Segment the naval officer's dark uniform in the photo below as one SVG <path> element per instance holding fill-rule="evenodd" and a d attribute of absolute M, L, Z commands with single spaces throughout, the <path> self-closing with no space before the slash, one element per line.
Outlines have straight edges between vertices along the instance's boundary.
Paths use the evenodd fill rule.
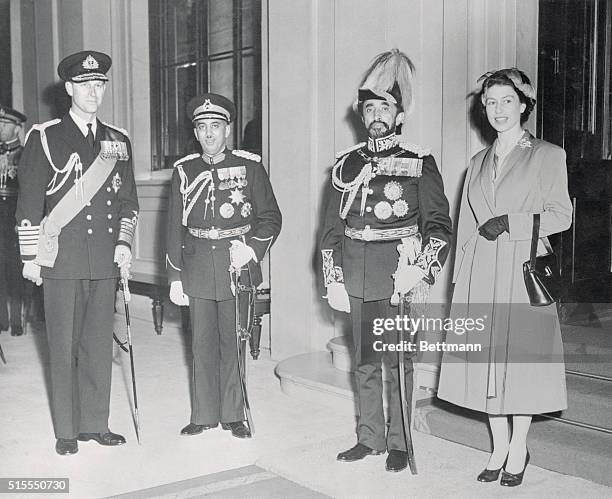
<path fill-rule="evenodd" d="M 230 285 L 230 240 L 241 239 L 254 250 L 258 262 L 250 261 L 240 279 L 257 287 L 262 281 L 260 263 L 279 233 L 281 226 L 281 215 L 267 174 L 257 155 L 245 151 L 225 149 L 213 157 L 192 154 L 176 162 L 172 178 L 169 206 L 167 242 L 167 265 L 170 282 L 182 280 L 184 293 L 188 296 L 192 326 L 193 377 L 191 395 L 192 412 L 191 423 L 213 427 L 219 423 L 230 423 L 244 420 L 244 409 L 240 388 L 237 361 L 234 299 Z"/>
<path fill-rule="evenodd" d="M 433 157 L 428 151 L 416 146 L 399 142 L 394 133 L 379 139 L 369 138 L 367 144 L 360 144 L 341 154 L 332 172 L 321 242 L 325 285 L 335 282 L 343 282 L 349 295 L 355 353 L 358 403 L 358 442 L 376 451 L 406 450 L 398 392 L 397 352 L 375 352 L 371 344 L 379 338 L 372 334 L 373 319 L 395 318 L 399 309 L 389 304 L 395 285 L 392 277 L 398 266 L 398 245 L 403 239 L 415 247 L 415 261 L 409 262 L 423 269 L 425 277 L 415 291 L 422 296 L 433 283 L 447 256 L 451 234 L 448 202 L 444 194 L 442 179 Z M 389 427 L 386 439 L 382 395 L 381 360 L 387 366 L 391 381 L 389 403 Z M 412 397 L 412 355 L 406 354 L 407 396 Z"/>
<path fill-rule="evenodd" d="M 54 120 L 34 128 L 29 135 L 22 157 L 19 173 L 20 195 L 17 209 L 23 260 L 36 259 L 36 247 L 32 245 L 32 237 L 44 216 L 50 212 L 64 196 L 76 194 L 69 191 L 81 174 L 74 168 L 60 172 L 75 154 L 79 156 L 83 176 L 103 147 L 114 143 L 121 152 L 111 173 L 91 200 L 61 231 L 58 237 L 58 252 L 54 267 L 41 267 L 44 289 L 46 329 L 49 341 L 52 413 L 56 438 L 73 439 L 80 433 L 104 433 L 108 431 L 112 355 L 114 298 L 119 270 L 113 261 L 114 249 L 117 244 L 131 245 L 138 209 L 138 202 L 132 164 L 131 143 L 124 132 L 98 121 L 93 150 L 70 116 L 66 115 L 60 120 Z M 46 136 L 48 156 L 43 148 L 41 133 Z"/>
<path fill-rule="evenodd" d="M 0 331 L 8 329 L 10 320 L 11 335 L 18 335 L 22 334 L 21 310 L 25 292 L 25 283 L 21 273 L 18 241 L 15 229 L 16 223 L 15 214 L 18 190 L 17 175 L 19 161 L 23 148 L 18 137 L 6 142 L 0 142 Z M 26 117 L 13 109 L 0 107 L 0 120 L 20 125 L 25 121 Z"/>

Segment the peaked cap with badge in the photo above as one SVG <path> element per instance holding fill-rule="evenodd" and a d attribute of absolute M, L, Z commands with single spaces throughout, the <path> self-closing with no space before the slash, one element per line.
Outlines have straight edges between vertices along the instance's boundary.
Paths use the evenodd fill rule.
<path fill-rule="evenodd" d="M 232 101 L 221 95 L 213 93 L 208 93 L 194 97 L 187 103 L 187 114 L 191 119 L 194 124 L 199 120 L 204 119 L 222 119 L 229 123 L 234 121 L 236 114 L 236 110 Z"/>
<path fill-rule="evenodd" d="M 27 119 L 25 115 L 18 111 L 9 107 L 1 106 L 0 104 L 0 122 L 9 122 L 14 123 L 18 125 L 24 123 Z"/>
<path fill-rule="evenodd" d="M 77 83 L 95 80 L 104 81 L 108 81 L 107 73 L 112 65 L 112 61 L 110 57 L 102 52 L 92 51 L 83 51 L 70 55 L 63 59 L 58 66 L 58 74 L 61 79 L 66 82 L 73 82 Z"/>

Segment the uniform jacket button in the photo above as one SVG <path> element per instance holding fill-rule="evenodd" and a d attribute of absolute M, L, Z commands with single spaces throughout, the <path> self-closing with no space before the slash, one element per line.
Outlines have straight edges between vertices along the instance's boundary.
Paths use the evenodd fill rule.
<path fill-rule="evenodd" d="M 108 229 L 109 234 L 110 233 L 114 232 L 113 231 L 113 230 L 110 226 Z"/>
<path fill-rule="evenodd" d="M 109 220 L 112 219 L 112 214 L 108 213 L 110 214 L 107 214 L 107 217 Z"/>
<path fill-rule="evenodd" d="M 368 212 L 368 213 L 372 211 L 372 207 L 371 206 L 367 206 L 366 208 L 366 212 Z"/>
<path fill-rule="evenodd" d="M 111 187 L 107 187 L 106 191 L 107 189 L 107 192 L 109 192 L 111 191 Z"/>
<path fill-rule="evenodd" d="M 92 218 L 91 214 L 87 214 L 86 217 L 87 220 L 92 220 Z"/>
<path fill-rule="evenodd" d="M 112 203 L 111 200 L 107 200 L 107 203 L 105 203 L 109 206 L 111 206 Z"/>
<path fill-rule="evenodd" d="M 87 231 L 87 233 L 91 235 L 92 233 L 93 235 L 93 231 L 90 227 Z"/>

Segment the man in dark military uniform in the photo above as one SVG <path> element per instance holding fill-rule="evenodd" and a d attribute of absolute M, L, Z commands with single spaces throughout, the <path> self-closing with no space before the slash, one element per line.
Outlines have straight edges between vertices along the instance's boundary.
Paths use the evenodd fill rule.
<path fill-rule="evenodd" d="M 111 377 L 114 301 L 118 272 L 127 273 L 131 259 L 131 245 L 136 224 L 138 205 L 130 142 L 125 131 L 100 121 L 96 116 L 104 95 L 111 59 L 104 53 L 85 51 L 71 55 L 60 62 L 58 72 L 72 101 L 69 113 L 62 118 L 33 126 L 28 134 L 19 169 L 18 229 L 24 276 L 37 284 L 44 283 L 44 302 L 50 361 L 52 415 L 56 440 L 56 450 L 60 455 L 78 452 L 77 439 L 83 441 L 93 440 L 106 446 L 126 443 L 124 437 L 111 432 L 108 427 Z"/>
<path fill-rule="evenodd" d="M 378 351 L 372 346 L 376 339 L 397 343 L 396 330 L 381 337 L 373 335 L 374 319 L 395 318 L 398 314 L 399 295 L 406 295 L 413 305 L 425 302 L 428 292 L 445 260 L 451 235 L 451 222 L 441 176 L 429 151 L 418 146 L 402 142 L 395 133 L 412 107 L 411 84 L 412 64 L 406 56 L 395 49 L 378 56 L 358 93 L 354 108 L 359 113 L 368 132 L 368 141 L 341 153 L 333 171 L 321 243 L 324 278 L 329 305 L 336 310 L 350 312 L 353 332 L 358 406 L 358 445 L 338 455 L 339 461 L 353 461 L 389 451 L 386 463 L 387 471 L 399 471 L 407 467 L 407 454 L 399 393 L 398 357 L 395 351 Z M 386 436 L 383 410 L 381 362 L 385 364 L 390 381 L 389 408 L 389 428 Z M 412 354 L 406 353 L 405 360 L 407 406 L 411 405 L 413 367 Z"/>
<path fill-rule="evenodd" d="M 226 143 L 235 111 L 234 104 L 223 96 L 209 93 L 193 98 L 187 106 L 188 115 L 193 121 L 195 134 L 204 154 L 191 154 L 177 161 L 173 173 L 169 207 L 167 242 L 167 265 L 171 287 L 170 298 L 176 305 L 189 305 L 192 329 L 193 378 L 191 394 L 191 421 L 182 431 L 181 435 L 194 435 L 216 427 L 220 421 L 223 428 L 239 439 L 252 436 L 246 423 L 237 362 L 235 316 L 235 305 L 229 270 L 241 269 L 240 279 L 257 287 L 262 281 L 260 263 L 280 232 L 281 216 L 269 179 L 258 155 L 244 151 L 226 149 Z"/>
<path fill-rule="evenodd" d="M 10 322 L 11 335 L 18 336 L 23 334 L 22 313 L 22 307 L 24 295 L 24 280 L 21 275 L 18 242 L 15 230 L 16 223 L 15 214 L 17 199 L 17 177 L 18 163 L 23 149 L 19 137 L 19 132 L 27 116 L 11 108 L 0 106 L 0 331 L 7 330 Z"/>

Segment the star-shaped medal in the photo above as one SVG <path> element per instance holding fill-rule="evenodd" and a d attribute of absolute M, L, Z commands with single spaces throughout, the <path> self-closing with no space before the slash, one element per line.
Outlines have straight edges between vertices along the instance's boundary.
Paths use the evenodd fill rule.
<path fill-rule="evenodd" d="M 112 179 L 112 187 L 115 193 L 117 193 L 120 188 L 122 184 L 122 181 L 120 176 L 118 172 L 117 172 Z"/>
<path fill-rule="evenodd" d="M 239 205 L 244 202 L 245 197 L 243 193 L 240 189 L 236 188 L 237 189 L 232 190 L 230 195 L 229 197 L 233 204 Z"/>

